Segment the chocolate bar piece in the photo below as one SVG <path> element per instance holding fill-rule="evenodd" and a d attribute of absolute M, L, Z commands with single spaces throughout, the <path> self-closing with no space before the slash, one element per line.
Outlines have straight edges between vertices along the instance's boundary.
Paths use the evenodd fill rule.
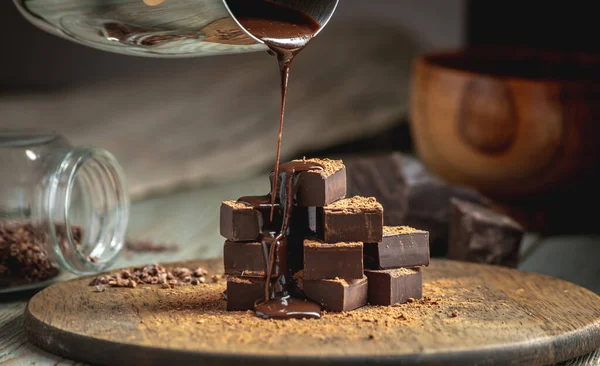
<path fill-rule="evenodd" d="M 380 242 L 383 237 L 383 206 L 374 198 L 369 198 L 357 196 L 335 202 L 317 210 L 318 235 L 324 242 L 331 243 L 355 241 L 368 242 Z"/>
<path fill-rule="evenodd" d="M 257 240 L 260 234 L 262 217 L 259 211 L 255 210 L 249 205 L 235 201 L 226 201 L 221 204 L 220 215 L 220 232 L 222 236 L 231 241 L 246 241 Z"/>
<path fill-rule="evenodd" d="M 399 269 L 381 270 L 366 270 L 365 273 L 368 279 L 368 300 L 371 305 L 392 305 L 398 303 L 406 303 L 409 298 L 418 299 L 422 297 L 422 273 L 419 268 L 414 269 L 400 268 Z"/>
<path fill-rule="evenodd" d="M 296 205 L 300 207 L 322 207 L 345 197 L 347 192 L 346 177 L 346 168 L 341 160 L 321 159 L 305 159 L 306 162 L 324 167 L 321 169 L 310 170 L 300 174 L 297 182 Z M 271 174 L 271 186 L 273 183 L 273 174 Z M 295 162 L 300 162 L 304 160 L 292 160 Z"/>
<path fill-rule="evenodd" d="M 264 298 L 265 294 L 265 279 L 255 278 L 229 277 L 227 283 L 227 311 L 245 311 L 254 309 L 255 302 L 259 299 Z"/>
<path fill-rule="evenodd" d="M 453 199 L 452 204 L 450 235 L 448 258 L 457 260 L 500 265 L 514 268 L 518 266 L 520 246 L 524 235 L 524 230 L 517 222 L 510 218 L 480 205 L 464 201 Z"/>
<path fill-rule="evenodd" d="M 225 241 L 223 256 L 224 260 L 225 275 L 233 276 L 260 277 L 265 277 L 265 255 L 263 251 L 263 245 L 259 242 L 239 242 Z"/>
<path fill-rule="evenodd" d="M 257 241 L 262 230 L 275 230 L 281 227 L 281 216 L 278 205 L 275 210 L 274 220 L 270 222 L 270 206 L 254 208 L 247 203 L 235 201 L 226 201 L 221 204 L 220 213 L 220 232 L 222 236 L 231 241 Z"/>
<path fill-rule="evenodd" d="M 308 239 L 304 241 L 304 280 L 313 280 L 343 278 L 348 279 L 361 279 L 363 276 L 363 243 L 355 242 L 343 242 L 332 244 L 324 243 L 320 241 Z"/>
<path fill-rule="evenodd" d="M 430 232 L 431 255 L 435 257 L 445 256 L 447 252 L 448 230 L 450 219 L 450 200 L 454 197 L 468 201 L 489 205 L 489 201 L 477 192 L 472 190 L 450 185 L 431 174 L 418 159 L 400 153 L 380 154 L 368 157 L 345 158 L 344 162 L 347 168 L 348 180 L 348 196 L 357 195 L 375 197 L 384 207 L 384 224 L 395 226 L 406 225 Z"/>
<path fill-rule="evenodd" d="M 308 298 L 323 305 L 324 309 L 333 312 L 342 312 L 354 310 L 367 304 L 368 284 L 367 276 L 360 279 L 353 279 L 349 280 L 343 279 L 309 280 L 305 280 L 301 281 L 304 295 Z"/>
<path fill-rule="evenodd" d="M 383 240 L 378 243 L 364 243 L 364 257 L 365 267 L 371 269 L 386 269 L 406 267 L 428 266 L 430 262 L 429 239 L 429 233 L 424 231 L 405 226 L 385 226 L 383 229 Z"/>

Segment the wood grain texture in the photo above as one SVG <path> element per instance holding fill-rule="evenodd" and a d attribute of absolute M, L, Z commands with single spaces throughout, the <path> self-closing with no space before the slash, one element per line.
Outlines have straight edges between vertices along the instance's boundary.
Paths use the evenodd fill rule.
<path fill-rule="evenodd" d="M 228 184 L 210 188 L 202 188 L 154 198 L 135 203 L 132 208 L 132 218 L 130 228 L 130 237 L 137 239 L 151 239 L 156 242 L 175 243 L 181 245 L 178 252 L 125 254 L 119 260 L 115 267 L 122 267 L 154 262 L 183 260 L 187 259 L 220 256 L 224 239 L 218 235 L 218 209 L 220 201 L 247 194 L 258 194 L 265 193 L 265 182 L 269 182 L 267 175 L 248 180 L 241 180 Z M 0 295 L 0 365 L 19 366 L 23 365 L 64 366 L 81 365 L 80 363 L 46 352 L 30 343 L 26 338 L 23 326 L 23 315 L 27 300 L 31 297 L 32 292 L 8 295 Z M 540 256 L 534 256 L 525 263 L 525 268 L 562 277 L 593 288 L 598 288 L 594 282 L 597 266 L 593 256 L 582 256 L 598 246 L 595 238 L 560 237 L 548 240 L 548 245 L 540 250 Z M 574 359 L 559 364 L 563 366 L 581 366 L 600 365 L 600 350 Z M 544 248 L 553 250 L 548 253 Z"/>
<path fill-rule="evenodd" d="M 595 192 L 600 180 L 600 146 L 597 142 L 600 132 L 600 89 L 596 72 L 591 71 L 600 66 L 600 60 L 597 56 L 574 53 L 558 53 L 528 50 L 509 50 L 500 48 L 434 53 L 421 57 L 414 63 L 411 96 L 411 127 L 418 155 L 433 171 L 451 182 L 476 188 L 486 195 L 500 201 L 512 215 L 531 231 L 541 231 L 547 234 L 598 232 L 597 225 L 585 215 L 571 215 L 580 199 L 599 204 L 600 198 Z"/>
<path fill-rule="evenodd" d="M 600 160 L 600 149 L 596 143 L 600 130 L 596 122 L 600 115 L 600 89 L 596 76 L 587 76 L 586 72 L 600 65 L 600 58 L 592 55 L 488 48 L 464 51 L 429 54 L 419 58 L 414 65 L 411 104 L 411 113 L 416 147 L 424 161 L 440 174 L 452 181 L 480 188 L 484 193 L 498 197 L 514 198 L 545 194 L 579 181 L 573 177 L 595 168 Z"/>
<path fill-rule="evenodd" d="M 424 294 L 443 296 L 440 306 L 411 308 L 409 303 L 402 308 L 385 308 L 389 311 L 400 311 L 419 321 L 390 324 L 358 322 L 351 317 L 329 314 L 311 326 L 312 332 L 308 334 L 295 333 L 289 326 L 285 331 L 286 337 L 269 340 L 263 336 L 275 331 L 274 322 L 260 321 L 247 312 L 231 314 L 224 311 L 225 301 L 218 296 L 224 288 L 222 284 L 203 287 L 183 287 L 165 291 L 156 286 L 144 286 L 134 289 L 109 289 L 103 293 L 94 293 L 88 285 L 89 279 L 81 279 L 52 286 L 35 295 L 29 303 L 25 315 L 25 324 L 30 340 L 43 348 L 73 359 L 101 364 L 127 364 L 135 361 L 147 364 L 168 364 L 174 362 L 208 362 L 212 364 L 236 364 L 243 361 L 262 365 L 279 364 L 285 360 L 290 364 L 359 364 L 368 360 L 391 364 L 503 364 L 507 363 L 544 365 L 580 356 L 600 347 L 600 297 L 580 287 L 554 278 L 497 267 L 441 260 L 435 260 L 424 272 Z M 231 323 L 257 321 L 252 330 L 240 335 L 239 329 Z M 218 260 L 193 262 L 213 269 L 221 264 Z M 360 310 L 364 314 L 377 311 L 377 307 L 367 307 Z M 348 328 L 330 328 L 332 321 Z M 218 326 L 219 316 L 231 319 Z M 368 334 L 377 334 L 377 342 L 369 340 Z M 453 311 L 458 312 L 459 317 L 447 317 Z"/>

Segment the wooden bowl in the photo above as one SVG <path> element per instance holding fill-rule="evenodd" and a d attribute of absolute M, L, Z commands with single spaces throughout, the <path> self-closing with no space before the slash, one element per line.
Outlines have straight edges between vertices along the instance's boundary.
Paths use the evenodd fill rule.
<path fill-rule="evenodd" d="M 542 201 L 571 194 L 597 194 L 600 156 L 600 57 L 586 54 L 543 51 L 490 48 L 426 54 L 414 63 L 411 100 L 411 129 L 417 152 L 428 167 L 451 182 L 476 188 L 488 196 L 505 201 Z"/>

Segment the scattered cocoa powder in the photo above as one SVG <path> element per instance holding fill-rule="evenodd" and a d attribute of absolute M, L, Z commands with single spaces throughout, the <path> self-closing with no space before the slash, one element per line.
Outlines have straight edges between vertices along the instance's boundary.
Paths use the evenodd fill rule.
<path fill-rule="evenodd" d="M 363 243 L 359 242 L 339 242 L 334 244 L 324 243 L 322 241 L 310 239 L 305 239 L 304 242 L 304 247 L 310 247 L 308 248 L 319 247 L 323 247 L 324 244 L 329 245 L 333 248 L 333 246 L 338 247 L 348 247 L 350 248 L 363 247 Z M 295 274 L 299 277 L 300 273 L 301 272 L 299 272 Z M 302 273 L 303 276 L 303 270 L 301 273 Z"/>
<path fill-rule="evenodd" d="M 334 212 L 349 213 L 369 211 L 382 211 L 383 209 L 382 205 L 373 197 L 367 197 L 356 196 L 344 199 L 337 201 L 325 206 L 324 209 L 329 212 Z"/>
<path fill-rule="evenodd" d="M 245 203 L 231 200 L 229 201 L 225 201 L 224 200 L 223 205 L 229 206 L 235 209 L 247 209 L 252 210 L 253 208 L 249 205 Z"/>
<path fill-rule="evenodd" d="M 306 158 L 302 159 L 292 160 L 295 162 L 304 162 L 313 163 L 322 166 L 324 170 L 314 170 L 320 172 L 324 177 L 328 177 L 341 170 L 345 168 L 342 160 L 334 160 L 326 158 L 325 159 L 315 158 L 311 158 L 307 159 Z"/>
<path fill-rule="evenodd" d="M 424 283 L 423 289 L 425 296 L 412 302 L 393 306 L 366 306 L 350 312 L 324 312 L 320 320 L 291 320 L 281 321 L 260 319 L 254 315 L 252 311 L 232 312 L 225 311 L 226 301 L 222 298 L 226 288 L 225 281 L 201 285 L 197 288 L 181 286 L 171 289 L 168 297 L 160 297 L 161 302 L 150 303 L 145 310 L 148 314 L 144 318 L 144 326 L 140 325 L 141 332 L 147 329 L 162 329 L 158 333 L 153 332 L 143 341 L 152 344 L 180 344 L 187 339 L 195 339 L 201 349 L 216 352 L 250 352 L 260 354 L 282 351 L 285 347 L 278 343 L 285 339 L 285 344 L 302 344 L 303 349 L 315 347 L 316 350 L 326 342 L 328 352 L 344 343 L 376 342 L 381 351 L 389 351 L 398 346 L 395 340 L 410 337 L 415 328 L 419 328 L 444 319 L 438 311 L 449 314 L 459 306 L 471 306 L 456 301 L 465 295 L 458 296 L 454 291 L 460 291 L 468 294 L 470 289 L 447 290 L 444 285 L 449 281 L 443 280 L 439 283 L 435 282 Z M 440 305 L 431 305 L 438 300 Z"/>
<path fill-rule="evenodd" d="M 423 232 L 425 231 L 420 230 L 407 226 L 384 226 L 383 229 L 383 234 L 386 235 L 396 235 L 401 234 L 399 235 L 407 234 Z"/>
<path fill-rule="evenodd" d="M 148 289 L 133 297 L 127 295 L 128 289 L 112 289 L 109 296 L 91 296 L 81 300 L 75 298 L 69 306 L 100 324 L 112 318 L 131 326 L 136 343 L 146 346 L 179 347 L 193 339 L 193 350 L 205 352 L 241 352 L 245 354 L 266 355 L 288 353 L 294 355 L 310 352 L 314 354 L 363 354 L 376 352 L 383 354 L 395 352 L 401 347 L 412 347 L 412 343 L 405 340 L 413 336 L 416 329 L 426 329 L 426 334 L 450 344 L 453 332 L 462 329 L 463 322 L 473 322 L 484 325 L 499 318 L 497 312 L 490 313 L 490 306 L 501 305 L 505 294 L 495 298 L 493 290 L 469 285 L 473 282 L 466 278 L 429 278 L 423 284 L 423 297 L 412 302 L 393 306 L 366 306 L 350 312 L 324 312 L 320 320 L 264 320 L 255 316 L 252 311 L 227 312 L 224 296 L 227 281 L 211 282 L 194 286 L 178 286 L 161 291 L 160 286 L 141 286 Z M 221 260 L 205 264 L 199 273 L 209 272 L 205 277 L 209 280 L 215 274 L 221 275 Z M 450 318 L 452 311 L 460 312 L 461 318 Z M 115 276 L 124 272 L 120 270 L 110 274 Z M 74 331 L 79 331 L 79 325 L 72 325 Z M 419 352 L 418 348 L 410 348 L 410 352 Z M 85 329 L 89 329 L 89 324 L 81 324 Z M 133 300 L 138 306 L 130 306 Z M 185 263 L 182 267 L 193 268 Z M 368 343 L 372 348 L 362 347 Z M 136 271 L 128 270 L 133 276 Z"/>

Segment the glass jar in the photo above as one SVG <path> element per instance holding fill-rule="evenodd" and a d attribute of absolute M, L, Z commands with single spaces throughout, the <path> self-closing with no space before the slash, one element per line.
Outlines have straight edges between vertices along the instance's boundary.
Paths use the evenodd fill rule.
<path fill-rule="evenodd" d="M 129 213 L 129 202 L 124 175 L 120 166 L 110 152 L 94 147 L 81 146 L 73 147 L 61 134 L 21 130 L 9 131 L 0 129 L 0 293 L 41 286 L 57 278 L 61 272 L 66 271 L 79 275 L 98 273 L 108 268 L 117 258 L 124 245 Z"/>

